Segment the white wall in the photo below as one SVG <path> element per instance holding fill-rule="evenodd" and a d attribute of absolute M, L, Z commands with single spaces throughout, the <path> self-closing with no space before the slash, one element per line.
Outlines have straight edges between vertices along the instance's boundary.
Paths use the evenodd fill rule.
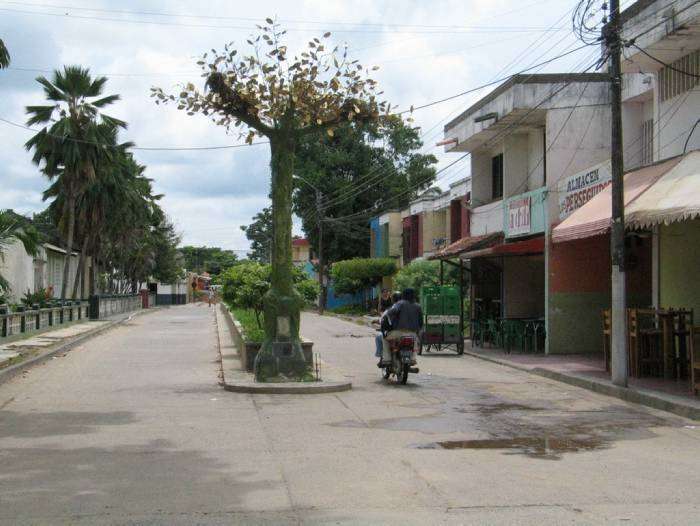
<path fill-rule="evenodd" d="M 484 175 L 490 173 L 491 167 L 491 156 L 489 151 L 479 150 L 471 153 L 472 193 L 472 202 L 475 207 L 484 203 L 488 203 L 491 199 L 491 183 L 490 178 Z"/>
<path fill-rule="evenodd" d="M 527 191 L 529 182 L 528 171 L 528 154 L 529 138 L 527 134 L 519 133 L 506 136 L 503 142 L 504 160 L 503 178 L 504 176 L 504 188 L 503 195 L 505 199 Z"/>
<path fill-rule="evenodd" d="M 556 186 L 559 179 L 568 177 L 610 158 L 610 147 L 611 125 L 609 106 L 595 106 L 576 109 L 572 114 L 571 109 L 548 110 L 547 115 L 546 139 L 548 151 L 547 156 L 547 186 L 550 190 L 547 200 L 547 212 L 550 224 L 558 222 L 559 212 L 558 196 Z"/>
<path fill-rule="evenodd" d="M 15 241 L 4 250 L 4 257 L 0 264 L 0 274 L 9 282 L 11 290 L 8 295 L 11 302 L 18 303 L 25 294 L 27 290 L 34 291 L 34 267 L 33 258 L 26 253 L 21 242 Z"/>
<path fill-rule="evenodd" d="M 500 200 L 481 206 L 473 208 L 470 214 L 471 226 L 471 235 L 475 236 L 488 234 L 504 230 L 503 219 L 503 201 Z"/>
<path fill-rule="evenodd" d="M 700 86 L 696 86 L 693 90 L 685 92 L 671 99 L 658 103 L 658 115 L 655 120 L 655 135 L 658 139 L 655 145 L 656 156 L 655 160 L 662 160 L 683 153 L 684 144 L 694 123 L 700 118 Z M 688 144 L 687 151 L 700 148 L 700 124 L 695 130 Z"/>

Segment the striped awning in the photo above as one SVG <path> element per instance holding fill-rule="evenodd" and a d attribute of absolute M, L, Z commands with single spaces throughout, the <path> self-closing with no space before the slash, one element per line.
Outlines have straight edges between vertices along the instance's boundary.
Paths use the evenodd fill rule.
<path fill-rule="evenodd" d="M 625 213 L 625 221 L 627 226 L 633 228 L 649 228 L 653 226 L 700 217 L 700 151 L 693 151 L 683 156 L 679 162 L 659 179 L 645 192 L 627 207 Z"/>
<path fill-rule="evenodd" d="M 611 224 L 612 210 L 612 186 L 607 187 L 574 212 L 552 230 L 552 241 L 556 243 L 574 240 L 604 234 L 609 230 Z M 629 172 L 624 175 L 624 198 L 626 214 L 630 206 L 662 177 L 679 164 L 684 156 L 679 156 Z"/>

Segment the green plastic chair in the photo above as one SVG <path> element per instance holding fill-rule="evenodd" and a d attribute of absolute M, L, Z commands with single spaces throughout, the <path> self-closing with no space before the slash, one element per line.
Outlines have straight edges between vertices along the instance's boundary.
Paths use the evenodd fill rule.
<path fill-rule="evenodd" d="M 496 319 L 488 319 L 486 323 L 487 323 L 487 332 L 489 336 L 491 346 L 495 345 L 500 348 L 504 347 L 503 346 L 503 337 L 502 326 L 500 321 Z"/>

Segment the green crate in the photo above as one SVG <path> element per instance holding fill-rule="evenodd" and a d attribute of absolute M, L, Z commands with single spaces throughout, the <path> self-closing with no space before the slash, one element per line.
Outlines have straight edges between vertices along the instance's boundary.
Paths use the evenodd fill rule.
<path fill-rule="evenodd" d="M 443 307 L 442 314 L 447 315 L 459 315 L 461 310 L 461 298 L 458 288 L 450 286 L 444 286 L 442 292 L 442 299 Z"/>
<path fill-rule="evenodd" d="M 431 286 L 421 288 L 421 306 L 425 316 L 436 315 L 441 315 L 443 309 L 441 292 L 440 287 Z"/>

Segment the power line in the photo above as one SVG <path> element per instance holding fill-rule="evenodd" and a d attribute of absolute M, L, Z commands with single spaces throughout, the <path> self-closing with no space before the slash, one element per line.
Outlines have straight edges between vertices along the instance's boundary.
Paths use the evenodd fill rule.
<path fill-rule="evenodd" d="M 546 65 L 559 59 L 572 54 L 589 46 L 584 45 L 537 64 L 521 70 L 517 73 L 503 77 L 469 90 L 467 90 L 451 96 L 418 106 L 413 106 L 409 109 L 396 113 L 396 115 L 400 115 L 429 107 L 449 101 L 494 85 L 505 81 L 515 76 L 529 71 L 538 67 Z"/>
<path fill-rule="evenodd" d="M 341 191 L 341 194 L 332 199 L 327 201 L 324 207 L 324 210 L 341 203 L 351 198 L 358 191 L 362 189 L 365 191 L 371 187 L 370 181 L 367 180 L 361 184 L 360 184 L 355 188 L 345 189 Z M 380 172 L 377 176 L 369 178 L 376 183 L 380 180 L 381 176 L 386 174 L 386 171 L 379 168 Z M 545 54 L 552 50 L 551 48 L 545 52 Z M 532 73 L 528 78 L 533 77 Z M 361 187 L 366 186 L 365 189 Z"/>
<path fill-rule="evenodd" d="M 134 146 L 130 148 L 131 150 L 146 151 L 191 151 L 212 150 L 233 149 L 265 144 L 270 144 L 266 141 L 260 141 L 249 144 L 226 145 L 218 146 L 188 147 L 140 147 Z M 90 144 L 105 147 L 119 148 L 118 146 L 105 143 L 101 143 L 69 137 L 65 137 L 46 131 L 47 135 L 51 137 L 63 140 L 68 140 L 79 143 L 86 144 Z M 0 117 L 0 121 L 12 126 L 37 133 L 44 131 L 37 129 Z"/>
<path fill-rule="evenodd" d="M 531 113 L 547 101 L 551 99 L 570 85 L 573 81 L 568 81 L 559 88 L 539 102 L 538 104 L 528 110 L 517 122 L 513 123 L 508 127 L 498 133 L 485 144 L 492 144 L 497 140 L 501 140 L 504 136 L 509 134 L 511 129 L 515 128 L 519 124 Z M 358 216 L 364 213 L 369 213 L 375 215 L 379 212 L 381 205 L 375 205 L 375 206 L 344 217 L 349 218 L 353 216 Z M 467 157 L 470 153 L 466 153 L 439 172 L 439 173 Z M 410 189 L 402 192 L 396 196 L 392 196 L 393 200 L 405 195 Z M 574 106 L 571 110 L 567 122 L 570 118 L 577 106 Z M 598 61 L 593 64 L 585 68 L 584 71 L 591 69 Z M 557 135 L 557 139 L 563 130 L 563 126 Z M 550 144 L 550 149 L 556 140 Z M 530 174 L 529 174 L 525 181 L 526 183 Z"/>
<path fill-rule="evenodd" d="M 254 26 L 244 26 L 201 24 L 148 20 L 128 19 L 99 16 L 72 14 L 67 12 L 63 13 L 54 13 L 6 8 L 0 8 L 0 11 L 21 14 L 58 17 L 66 19 L 101 21 L 131 24 L 150 25 L 220 30 L 243 30 L 248 31 L 255 30 Z M 541 32 L 542 28 L 526 27 L 483 27 L 475 26 L 458 29 L 411 29 L 387 30 L 386 28 L 370 29 L 335 29 L 334 33 L 378 33 L 429 34 L 468 34 L 473 33 L 478 34 L 494 32 L 499 33 L 526 33 Z M 309 28 L 287 28 L 286 31 L 303 32 L 309 32 Z"/>
<path fill-rule="evenodd" d="M 630 42 L 628 45 L 633 47 L 640 51 L 643 54 L 656 62 L 673 71 L 690 77 L 696 78 L 700 78 L 700 75 L 693 73 L 685 71 L 663 61 L 647 52 L 647 51 L 637 45 L 633 42 Z"/>
<path fill-rule="evenodd" d="M 265 17 L 241 17 L 214 15 L 189 14 L 155 11 L 122 10 L 102 8 L 94 8 L 79 6 L 70 6 L 54 4 L 23 2 L 4 0 L 2 3 L 29 7 L 60 9 L 68 9 L 81 11 L 111 13 L 116 14 L 137 15 L 156 16 L 174 18 L 188 18 L 222 20 L 237 20 L 259 22 Z M 400 27 L 444 29 L 463 29 L 469 26 L 389 23 L 353 22 L 349 21 L 281 19 L 279 22 L 305 24 L 336 25 L 367 26 L 390 27 Z M 494 18 L 546 2 L 540 0 L 526 6 L 489 16 L 484 18 Z"/>

